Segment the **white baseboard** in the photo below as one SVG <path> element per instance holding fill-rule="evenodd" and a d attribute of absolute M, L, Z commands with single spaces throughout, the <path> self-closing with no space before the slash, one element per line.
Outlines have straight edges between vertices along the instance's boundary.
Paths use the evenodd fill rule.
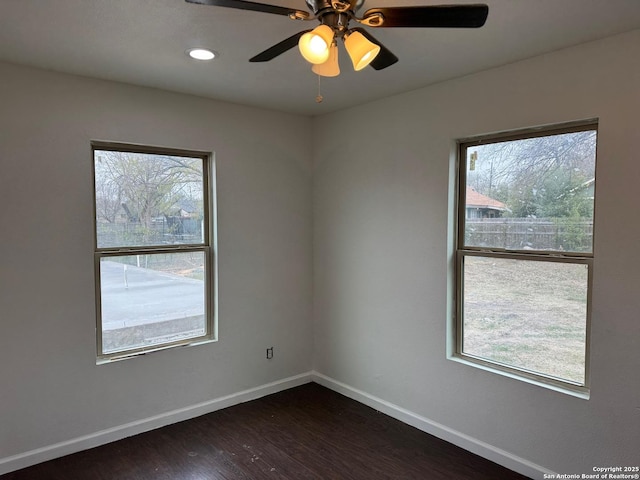
<path fill-rule="evenodd" d="M 31 466 L 49 460 L 98 446 L 168 425 L 193 418 L 225 408 L 252 400 L 274 393 L 301 385 L 312 381 L 312 373 L 308 372 L 215 399 L 111 428 L 37 449 L 0 459 L 0 475 Z"/>
<path fill-rule="evenodd" d="M 194 405 L 161 414 L 37 449 L 0 459 L 0 475 L 56 458 L 88 449 L 168 425 L 196 417 L 313 381 L 421 430 L 512 470 L 532 478 L 543 478 L 545 474 L 555 473 L 522 458 L 433 421 L 317 372 L 312 371 Z"/>
<path fill-rule="evenodd" d="M 398 406 L 352 387 L 315 371 L 312 374 L 312 381 L 317 383 L 388 415 L 418 429 L 455 445 L 530 478 L 544 478 L 544 474 L 553 474 L 553 472 L 541 466 L 496 447 L 469 436 Z"/>

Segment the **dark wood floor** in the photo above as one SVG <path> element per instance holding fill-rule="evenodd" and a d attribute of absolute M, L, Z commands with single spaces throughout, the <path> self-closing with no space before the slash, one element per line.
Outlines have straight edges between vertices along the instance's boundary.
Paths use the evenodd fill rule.
<path fill-rule="evenodd" d="M 64 457 L 1 476 L 0 480 L 188 480 L 238 479 L 343 480 L 414 479 L 506 480 L 527 478 L 422 432 L 319 385 L 312 383 L 99 447 Z"/>

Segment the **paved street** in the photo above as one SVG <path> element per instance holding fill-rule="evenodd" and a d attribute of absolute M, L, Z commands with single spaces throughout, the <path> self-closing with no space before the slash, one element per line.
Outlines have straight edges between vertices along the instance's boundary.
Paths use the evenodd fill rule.
<path fill-rule="evenodd" d="M 102 307 L 102 321 L 103 331 L 195 316 L 204 314 L 205 293 L 203 281 L 179 276 L 106 260 L 102 260 L 101 265 Z"/>

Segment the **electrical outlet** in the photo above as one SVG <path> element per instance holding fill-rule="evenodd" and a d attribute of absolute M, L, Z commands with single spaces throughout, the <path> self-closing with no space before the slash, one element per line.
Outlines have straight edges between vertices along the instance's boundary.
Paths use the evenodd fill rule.
<path fill-rule="evenodd" d="M 273 357 L 273 347 L 268 347 L 266 351 L 266 358 L 268 359 L 272 359 Z"/>

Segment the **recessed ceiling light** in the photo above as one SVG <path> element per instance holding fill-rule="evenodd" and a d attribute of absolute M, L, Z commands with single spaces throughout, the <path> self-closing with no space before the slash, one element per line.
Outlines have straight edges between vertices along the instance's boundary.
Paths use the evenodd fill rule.
<path fill-rule="evenodd" d="M 216 53 L 212 50 L 201 48 L 193 48 L 186 51 L 186 52 L 191 58 L 204 61 L 213 59 L 216 57 Z"/>

